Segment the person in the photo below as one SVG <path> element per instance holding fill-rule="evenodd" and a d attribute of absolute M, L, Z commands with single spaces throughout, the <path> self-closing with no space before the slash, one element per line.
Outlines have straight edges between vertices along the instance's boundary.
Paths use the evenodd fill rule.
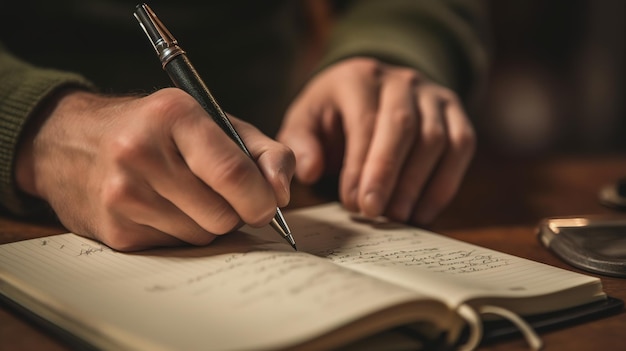
<path fill-rule="evenodd" d="M 100 241 L 120 251 L 186 243 L 204 245 L 246 223 L 257 227 L 269 223 L 277 206 L 288 205 L 292 176 L 309 185 L 328 175 L 339 177 L 339 198 L 346 208 L 373 217 L 383 215 L 402 221 L 427 225 L 452 199 L 472 158 L 476 136 L 463 106 L 484 75 L 487 65 L 484 8 L 479 1 L 415 1 L 405 0 L 303 1 L 155 2 L 149 4 L 182 45 L 227 112 L 255 158 L 250 161 L 207 116 L 193 98 L 171 85 L 132 15 L 135 4 L 120 0 L 100 0 L 91 2 L 4 2 L 0 7 L 0 157 L 0 197 L 2 206 L 11 213 L 32 218 L 52 212 L 68 230 Z"/>

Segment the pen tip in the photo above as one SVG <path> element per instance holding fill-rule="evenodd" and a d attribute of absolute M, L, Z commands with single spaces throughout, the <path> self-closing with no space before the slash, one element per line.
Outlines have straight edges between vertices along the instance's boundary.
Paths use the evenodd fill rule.
<path fill-rule="evenodd" d="M 270 224 L 297 252 L 296 244 L 295 241 L 287 224 L 282 215 L 281 211 L 277 208 L 276 214 L 272 220 Z"/>
<path fill-rule="evenodd" d="M 293 249 L 297 251 L 296 244 L 296 243 L 292 235 L 290 234 L 289 234 L 285 236 L 285 238 L 292 247 Z"/>
<path fill-rule="evenodd" d="M 290 235 L 291 231 L 284 218 L 279 208 L 276 208 L 276 212 L 271 224 L 276 230 L 280 232 L 284 235 Z"/>

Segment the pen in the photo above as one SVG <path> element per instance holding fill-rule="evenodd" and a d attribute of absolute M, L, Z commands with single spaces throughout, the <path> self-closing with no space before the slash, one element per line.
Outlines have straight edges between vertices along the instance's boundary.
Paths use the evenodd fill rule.
<path fill-rule="evenodd" d="M 137 5 L 134 14 L 156 51 L 162 64 L 163 69 L 167 72 L 174 85 L 194 97 L 220 127 L 243 151 L 246 155 L 252 159 L 250 152 L 226 115 L 208 89 L 187 57 L 185 52 L 178 44 L 176 40 L 146 3 Z M 277 208 L 276 213 L 270 224 L 295 250 L 296 245 L 290 230 L 279 208 Z"/>

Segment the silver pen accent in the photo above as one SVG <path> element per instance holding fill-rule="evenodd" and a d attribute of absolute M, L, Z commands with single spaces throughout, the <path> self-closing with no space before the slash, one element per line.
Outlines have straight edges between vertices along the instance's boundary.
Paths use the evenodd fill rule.
<path fill-rule="evenodd" d="M 233 139 L 246 155 L 252 159 L 250 152 L 224 112 L 215 99 L 188 59 L 184 50 L 179 46 L 177 41 L 158 18 L 146 3 L 137 6 L 134 15 L 155 49 L 163 68 L 168 74 L 174 85 L 194 97 L 226 134 Z M 278 207 L 270 225 L 297 251 L 295 241 L 281 211 Z"/>

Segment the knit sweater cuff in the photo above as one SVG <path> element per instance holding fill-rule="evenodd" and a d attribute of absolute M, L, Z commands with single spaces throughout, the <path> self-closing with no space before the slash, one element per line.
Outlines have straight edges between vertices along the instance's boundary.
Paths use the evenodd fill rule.
<path fill-rule="evenodd" d="M 4 207 L 15 215 L 24 216 L 31 216 L 50 211 L 48 207 L 44 201 L 25 194 L 18 189 L 14 175 L 15 158 L 22 133 L 29 120 L 41 106 L 49 96 L 59 89 L 73 86 L 86 89 L 91 89 L 91 84 L 81 76 L 65 72 L 34 68 L 25 64 L 15 64 L 10 74 L 3 72 L 2 77 L 3 81 L 0 85 L 0 122 L 2 126 L 0 133 L 0 198 Z"/>
<path fill-rule="evenodd" d="M 431 79 L 456 91 L 462 96 L 466 96 L 485 74 L 488 66 L 488 54 L 484 34 L 476 23 L 441 2 L 411 2 L 399 0 L 397 6 L 388 6 L 387 1 L 362 1 L 342 18 L 333 32 L 326 54 L 317 71 L 344 59 L 359 56 L 365 56 L 377 58 L 385 62 L 415 68 Z"/>

